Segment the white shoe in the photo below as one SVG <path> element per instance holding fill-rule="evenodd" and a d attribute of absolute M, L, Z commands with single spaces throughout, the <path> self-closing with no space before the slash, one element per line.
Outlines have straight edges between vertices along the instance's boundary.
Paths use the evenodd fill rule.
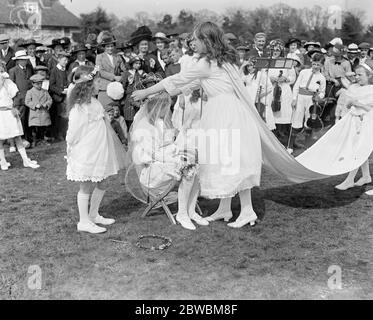
<path fill-rule="evenodd" d="M 220 220 L 224 219 L 225 222 L 228 222 L 233 216 L 233 215 L 231 211 L 224 213 L 219 213 L 217 212 L 208 217 L 204 218 L 208 221 L 211 222 Z"/>
<path fill-rule="evenodd" d="M 1 162 L 0 165 L 1 170 L 4 171 L 8 170 L 10 165 L 8 162 Z"/>
<path fill-rule="evenodd" d="M 91 221 L 87 221 L 85 222 L 79 222 L 77 225 L 77 230 L 81 232 L 86 232 L 90 233 L 95 234 L 103 233 L 107 231 L 106 228 L 105 228 L 98 226 L 92 222 Z"/>
<path fill-rule="evenodd" d="M 23 145 L 25 149 L 28 149 L 30 146 L 30 142 L 26 140 L 23 140 Z"/>
<path fill-rule="evenodd" d="M 107 225 L 111 225 L 115 223 L 115 219 L 107 218 L 104 217 L 100 215 L 98 215 L 98 216 L 90 220 L 94 223 L 97 224 Z"/>
<path fill-rule="evenodd" d="M 28 157 L 28 161 L 34 164 L 38 164 L 39 163 L 35 160 L 32 160 L 29 158 Z"/>
<path fill-rule="evenodd" d="M 345 181 L 340 184 L 336 186 L 335 185 L 335 189 L 341 190 L 343 191 L 354 187 L 355 185 L 353 181 L 351 182 L 347 182 Z"/>
<path fill-rule="evenodd" d="M 371 190 L 369 190 L 364 193 L 369 196 L 373 196 L 373 189 Z"/>
<path fill-rule="evenodd" d="M 23 162 L 24 167 L 29 168 L 31 168 L 36 169 L 40 167 L 40 165 L 36 164 L 33 162 L 29 160 Z"/>
<path fill-rule="evenodd" d="M 16 152 L 16 148 L 14 147 L 10 147 L 9 150 L 10 153 L 12 153 Z"/>
<path fill-rule="evenodd" d="M 370 184 L 372 182 L 372 178 L 371 177 L 365 178 L 366 177 L 362 177 L 353 185 L 358 186 L 362 186 L 366 184 Z"/>
<path fill-rule="evenodd" d="M 199 225 L 204 226 L 208 226 L 209 224 L 208 220 L 195 213 L 190 216 L 190 219 L 194 221 Z"/>
<path fill-rule="evenodd" d="M 178 215 L 176 215 L 176 221 L 179 222 L 182 227 L 189 230 L 196 230 L 196 228 L 194 224 L 193 224 L 188 216 L 184 217 L 186 216 L 181 217 Z"/>
<path fill-rule="evenodd" d="M 229 227 L 236 228 L 240 228 L 248 224 L 250 224 L 250 226 L 254 226 L 257 219 L 258 219 L 257 216 L 253 210 L 252 213 L 249 215 L 242 218 L 241 219 L 241 215 L 239 216 L 235 222 L 229 223 L 228 224 Z"/>
<path fill-rule="evenodd" d="M 287 148 L 287 151 L 289 154 L 293 154 L 294 150 L 290 148 Z"/>

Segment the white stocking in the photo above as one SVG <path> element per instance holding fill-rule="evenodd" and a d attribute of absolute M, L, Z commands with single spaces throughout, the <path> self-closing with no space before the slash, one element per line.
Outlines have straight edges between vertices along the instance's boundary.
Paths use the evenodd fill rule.
<path fill-rule="evenodd" d="M 193 180 L 193 185 L 189 196 L 188 209 L 188 213 L 190 217 L 196 213 L 196 209 L 197 201 L 200 191 L 199 183 L 197 178 L 195 177 Z"/>
<path fill-rule="evenodd" d="M 80 222 L 83 223 L 90 221 L 88 214 L 89 198 L 89 194 L 86 194 L 79 191 L 77 195 L 77 201 L 79 212 Z"/>
<path fill-rule="evenodd" d="M 193 185 L 194 180 L 188 181 L 186 179 L 182 179 L 178 191 L 178 211 L 177 215 L 180 217 L 188 217 L 188 202 L 191 192 Z"/>
<path fill-rule="evenodd" d="M 98 209 L 99 211 L 99 207 L 105 193 L 105 190 L 102 190 L 96 187 L 93 192 L 91 198 L 90 205 L 89 216 L 91 219 L 91 220 L 96 218 L 99 214 Z"/>
<path fill-rule="evenodd" d="M 239 193 L 241 204 L 241 211 L 240 215 L 238 219 L 244 218 L 252 215 L 255 214 L 254 209 L 253 211 L 252 200 L 251 189 L 248 189 L 244 190 Z"/>

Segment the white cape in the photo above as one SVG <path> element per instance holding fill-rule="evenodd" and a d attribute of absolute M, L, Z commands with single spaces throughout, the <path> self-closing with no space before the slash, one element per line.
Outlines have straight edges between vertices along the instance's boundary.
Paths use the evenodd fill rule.
<path fill-rule="evenodd" d="M 224 64 L 223 67 L 229 75 L 236 93 L 240 100 L 244 102 L 250 115 L 256 120 L 261 139 L 264 166 L 268 168 L 272 171 L 292 182 L 299 183 L 326 178 L 330 176 L 343 174 L 351 171 L 359 167 L 367 160 L 373 149 L 373 112 L 368 112 L 360 122 L 360 117 L 356 116 L 356 112 L 352 110 L 340 121 L 332 128 L 315 144 L 300 156 L 295 158 L 288 154 L 285 148 L 268 128 L 257 112 L 243 85 L 237 69 L 229 64 Z M 370 102 L 373 98 L 373 90 L 371 93 L 364 97 L 366 103 Z"/>

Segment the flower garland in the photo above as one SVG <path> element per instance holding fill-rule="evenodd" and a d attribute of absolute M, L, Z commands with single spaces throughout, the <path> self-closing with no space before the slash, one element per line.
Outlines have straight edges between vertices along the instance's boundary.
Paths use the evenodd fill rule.
<path fill-rule="evenodd" d="M 170 238 L 158 235 L 151 234 L 153 235 L 142 235 L 138 238 L 138 242 L 136 244 L 137 247 L 148 250 L 157 251 L 164 250 L 171 246 L 172 242 L 172 241 Z M 141 239 L 142 241 L 144 239 L 158 239 L 163 240 L 162 244 L 158 246 L 146 246 L 141 243 Z"/>

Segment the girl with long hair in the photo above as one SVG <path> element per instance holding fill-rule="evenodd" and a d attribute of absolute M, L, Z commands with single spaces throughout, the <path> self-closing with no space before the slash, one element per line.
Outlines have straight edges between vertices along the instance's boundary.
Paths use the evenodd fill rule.
<path fill-rule="evenodd" d="M 80 66 L 76 71 L 74 77 L 74 85 L 68 95 L 69 123 L 66 139 L 67 143 L 67 169 L 66 171 L 68 180 L 80 183 L 80 189 L 77 195 L 77 201 L 79 212 L 80 220 L 77 226 L 77 230 L 91 233 L 101 233 L 106 231 L 106 229 L 96 224 L 109 225 L 113 224 L 115 220 L 102 217 L 98 210 L 105 192 L 103 183 L 108 176 L 116 175 L 126 164 L 125 152 L 118 138 L 112 128 L 101 103 L 94 97 L 98 91 L 97 79 L 95 76 L 96 69 L 89 66 Z M 92 186 L 95 187 L 92 194 L 89 209 L 89 199 Z"/>
<path fill-rule="evenodd" d="M 217 212 L 208 218 L 209 222 L 221 219 L 228 221 L 233 217 L 230 206 L 232 197 L 239 192 L 241 201 L 241 214 L 235 222 L 227 224 L 231 227 L 238 228 L 248 224 L 255 224 L 257 217 L 252 207 L 251 190 L 254 186 L 259 186 L 262 162 L 261 146 L 259 133 L 255 121 L 245 109 L 244 105 L 236 95 L 230 77 L 223 68 L 223 64 L 238 65 L 236 50 L 224 40 L 224 34 L 214 23 L 206 22 L 195 27 L 193 36 L 194 47 L 198 56 L 197 61 L 174 76 L 166 78 L 156 85 L 147 89 L 134 92 L 133 97 L 137 100 L 142 100 L 149 95 L 165 90 L 172 94 L 179 94 L 183 91 L 179 88 L 190 88 L 201 85 L 208 97 L 208 101 L 203 108 L 199 132 L 203 134 L 207 133 L 220 138 L 204 137 L 198 136 L 199 177 L 200 187 L 197 180 L 194 184 L 192 194 L 198 194 L 200 188 L 202 197 L 211 198 L 220 198 L 221 201 Z M 208 150 L 212 159 L 207 159 Z M 232 161 L 226 161 L 231 156 Z"/>

